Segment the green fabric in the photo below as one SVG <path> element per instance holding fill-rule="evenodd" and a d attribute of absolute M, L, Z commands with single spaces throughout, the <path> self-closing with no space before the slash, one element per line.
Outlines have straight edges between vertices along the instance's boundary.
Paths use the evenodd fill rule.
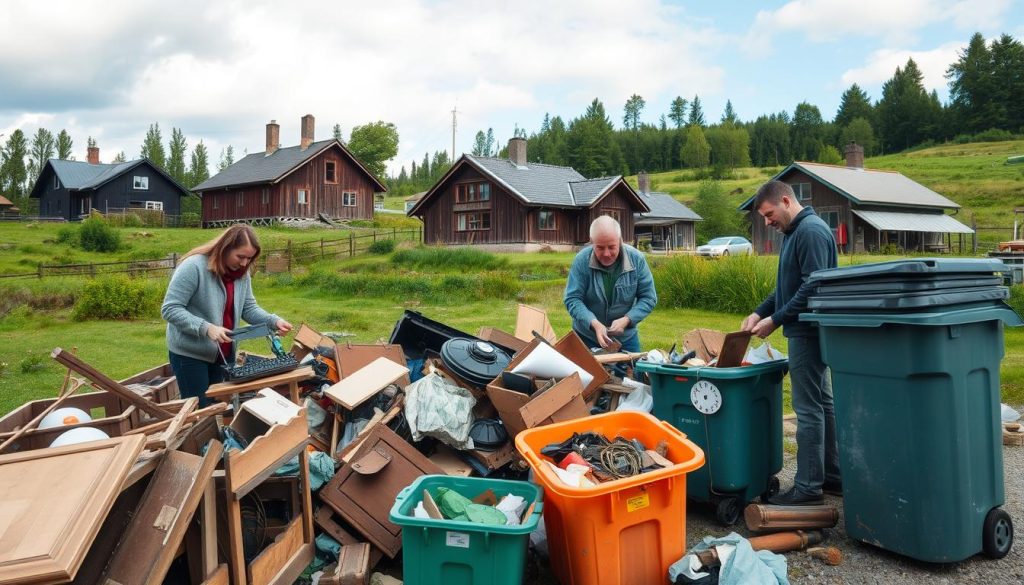
<path fill-rule="evenodd" d="M 440 511 L 444 517 L 453 520 L 458 520 L 490 525 L 506 525 L 507 519 L 503 512 L 493 507 L 474 503 L 469 499 L 449 488 L 439 487 L 437 493 L 436 502 Z"/>

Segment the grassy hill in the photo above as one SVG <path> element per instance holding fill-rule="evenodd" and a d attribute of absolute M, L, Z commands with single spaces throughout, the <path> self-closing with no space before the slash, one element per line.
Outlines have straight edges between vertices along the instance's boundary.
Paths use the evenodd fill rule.
<path fill-rule="evenodd" d="M 1024 207 L 1024 165 L 1009 165 L 1005 163 L 1008 156 L 1024 154 L 1024 141 L 999 142 L 946 145 L 897 154 L 866 158 L 865 168 L 897 171 L 960 204 L 958 219 L 969 226 L 974 218 L 980 228 L 1012 228 L 1014 207 Z M 759 186 L 783 169 L 782 167 L 736 169 L 732 178 L 720 181 L 731 203 L 737 206 L 753 194 Z M 700 183 L 693 171 L 677 170 L 652 175 L 652 189 L 671 194 L 684 203 L 691 204 L 695 199 Z M 992 246 L 995 242 L 1011 239 L 1011 229 L 994 230 L 979 228 L 979 246 Z M 636 185 L 635 177 L 631 177 L 632 185 Z"/>

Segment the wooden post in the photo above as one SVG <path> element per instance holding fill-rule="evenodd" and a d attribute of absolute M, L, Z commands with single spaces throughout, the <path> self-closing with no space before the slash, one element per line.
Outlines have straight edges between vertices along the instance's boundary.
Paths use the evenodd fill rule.
<path fill-rule="evenodd" d="M 290 273 L 292 269 L 292 241 L 288 238 L 286 246 L 287 270 Z"/>
<path fill-rule="evenodd" d="M 393 240 L 397 242 L 397 228 L 393 228 L 392 240 Z"/>
<path fill-rule="evenodd" d="M 349 234 L 349 256 L 350 258 L 354 256 L 354 243 L 353 234 L 351 231 Z"/>
<path fill-rule="evenodd" d="M 324 250 L 324 240 L 322 237 L 320 240 L 320 253 L 321 259 L 325 259 Z"/>

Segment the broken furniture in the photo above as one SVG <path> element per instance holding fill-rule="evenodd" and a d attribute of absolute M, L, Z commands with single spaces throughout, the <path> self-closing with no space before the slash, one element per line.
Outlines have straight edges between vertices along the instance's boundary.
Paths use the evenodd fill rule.
<path fill-rule="evenodd" d="M 120 383 L 129 388 L 144 394 L 150 394 L 155 402 L 160 403 L 169 402 L 180 398 L 180 392 L 176 377 L 169 363 L 148 369 L 121 380 Z"/>
<path fill-rule="evenodd" d="M 315 376 L 311 366 L 304 366 L 284 373 L 237 383 L 225 382 L 211 385 L 205 394 L 208 398 L 225 402 L 237 400 L 238 395 L 264 388 L 273 388 L 285 391 L 292 402 L 298 404 L 300 400 L 299 383 Z"/>

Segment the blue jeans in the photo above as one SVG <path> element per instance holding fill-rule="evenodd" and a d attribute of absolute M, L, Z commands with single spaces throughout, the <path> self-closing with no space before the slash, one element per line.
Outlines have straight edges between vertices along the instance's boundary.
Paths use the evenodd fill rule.
<path fill-rule="evenodd" d="M 823 481 L 840 482 L 840 476 L 833 396 L 830 374 L 821 358 L 819 338 L 815 337 L 794 337 L 788 339 L 789 363 L 792 392 L 792 405 L 797 417 L 797 468 L 794 485 L 800 492 L 810 495 L 820 495 Z"/>
<path fill-rule="evenodd" d="M 226 375 L 220 363 L 212 363 L 202 360 L 169 352 L 169 361 L 178 383 L 181 398 L 199 397 L 199 408 L 211 405 L 213 401 L 206 396 L 206 391 L 210 385 L 225 381 Z"/>

